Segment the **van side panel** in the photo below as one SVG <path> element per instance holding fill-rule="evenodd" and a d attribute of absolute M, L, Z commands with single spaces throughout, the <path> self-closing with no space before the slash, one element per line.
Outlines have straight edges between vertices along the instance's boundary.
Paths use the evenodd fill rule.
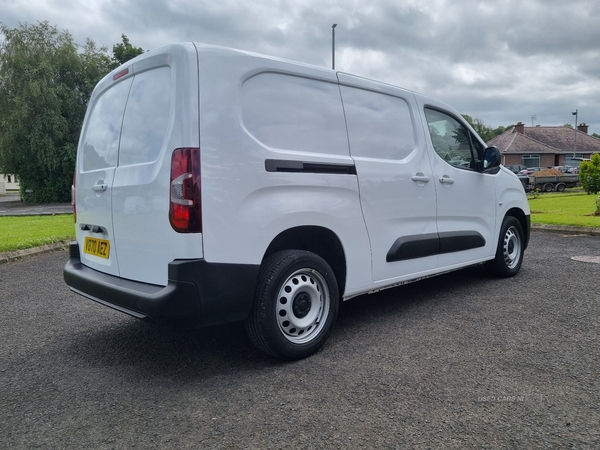
<path fill-rule="evenodd" d="M 207 261 L 247 264 L 260 264 L 266 250 L 273 239 L 286 230 L 307 225 L 327 228 L 338 236 L 346 252 L 348 288 L 370 283 L 370 248 L 360 208 L 354 162 L 349 153 L 344 116 L 335 74 L 330 71 L 253 55 L 199 47 L 201 147 L 204 254 Z"/>

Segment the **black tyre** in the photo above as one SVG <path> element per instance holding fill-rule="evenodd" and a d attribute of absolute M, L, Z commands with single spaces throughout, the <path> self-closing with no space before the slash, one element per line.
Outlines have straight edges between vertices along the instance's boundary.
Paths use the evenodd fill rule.
<path fill-rule="evenodd" d="M 501 277 L 512 277 L 518 273 L 522 264 L 524 251 L 524 236 L 520 222 L 514 217 L 510 216 L 506 216 L 503 221 L 499 237 L 495 259 L 485 262 L 485 268 L 493 275 Z"/>
<path fill-rule="evenodd" d="M 554 188 L 554 187 L 552 183 L 547 183 L 543 185 L 543 191 L 548 192 L 552 192 Z"/>
<path fill-rule="evenodd" d="M 564 192 L 566 185 L 564 183 L 560 183 L 556 185 L 556 191 L 559 192 Z"/>
<path fill-rule="evenodd" d="M 246 321 L 246 329 L 253 343 L 260 349 L 266 353 L 280 358 L 293 360 L 307 357 L 319 350 L 327 339 L 335 323 L 339 307 L 339 293 L 336 279 L 331 268 L 325 260 L 312 252 L 297 250 L 287 250 L 273 254 L 263 262 L 260 272 L 252 310 Z"/>

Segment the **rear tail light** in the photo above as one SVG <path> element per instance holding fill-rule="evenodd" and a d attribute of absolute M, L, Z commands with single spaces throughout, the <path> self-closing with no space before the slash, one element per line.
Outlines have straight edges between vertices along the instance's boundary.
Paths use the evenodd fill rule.
<path fill-rule="evenodd" d="M 71 202 L 73 210 L 74 222 L 76 223 L 77 218 L 76 217 L 76 172 L 74 172 L 72 185 L 71 188 Z"/>
<path fill-rule="evenodd" d="M 173 151 L 171 162 L 170 193 L 170 203 L 169 218 L 171 225 L 175 231 L 183 233 L 202 232 L 200 176 L 200 148 L 181 148 Z"/>

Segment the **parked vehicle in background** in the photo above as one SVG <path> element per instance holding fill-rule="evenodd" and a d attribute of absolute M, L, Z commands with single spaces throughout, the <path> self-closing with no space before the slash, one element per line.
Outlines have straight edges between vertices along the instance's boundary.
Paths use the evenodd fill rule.
<path fill-rule="evenodd" d="M 545 192 L 551 192 L 555 190 L 558 192 L 563 192 L 567 188 L 575 187 L 579 183 L 578 174 L 566 174 L 557 169 L 547 169 L 545 170 L 536 172 L 529 176 L 530 184 L 530 189 L 539 189 Z"/>
<path fill-rule="evenodd" d="M 554 166 L 553 169 L 559 170 L 563 173 L 572 173 L 575 168 L 571 166 Z"/>
<path fill-rule="evenodd" d="M 506 168 L 516 174 L 517 174 L 521 171 L 526 169 L 527 167 L 524 165 L 507 165 L 509 166 L 505 166 Z"/>
<path fill-rule="evenodd" d="M 73 190 L 77 240 L 70 245 L 70 257 L 63 276 L 73 291 L 132 316 L 170 326 L 197 327 L 244 320 L 251 340 L 264 352 L 285 359 L 299 359 L 314 353 L 324 344 L 334 325 L 340 301 L 484 262 L 489 272 L 505 278 L 518 274 L 529 239 L 530 213 L 526 196 L 515 175 L 501 166 L 498 147 L 488 147 L 457 111 L 439 101 L 408 90 L 332 70 L 216 46 L 188 43 L 171 45 L 142 54 L 111 72 L 97 85 L 90 100 L 79 143 Z"/>
<path fill-rule="evenodd" d="M 532 168 L 528 168 L 524 169 L 519 172 L 518 171 L 518 175 L 530 175 L 538 171 L 543 170 L 543 168 L 539 167 L 534 167 Z"/>

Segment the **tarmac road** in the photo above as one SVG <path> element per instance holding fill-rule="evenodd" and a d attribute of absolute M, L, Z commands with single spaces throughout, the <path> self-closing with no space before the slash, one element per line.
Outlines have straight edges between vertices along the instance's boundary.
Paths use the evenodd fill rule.
<path fill-rule="evenodd" d="M 106 448 L 238 448 L 263 449 L 296 448 L 600 448 L 600 351 L 598 332 L 600 325 L 599 263 L 572 260 L 572 256 L 600 256 L 600 237 L 534 233 L 520 275 L 507 281 L 487 277 L 480 266 L 345 302 L 336 327 L 325 347 L 313 357 L 289 364 L 266 357 L 251 345 L 240 323 L 186 332 L 164 329 L 135 320 L 71 293 L 61 279 L 66 252 L 44 254 L 0 266 L 0 447 L 9 449 Z"/>
<path fill-rule="evenodd" d="M 25 204 L 21 202 L 19 194 L 10 193 L 6 195 L 0 195 L 0 217 L 5 216 L 43 215 L 68 214 L 73 213 L 73 206 L 69 203 L 36 204 Z"/>

